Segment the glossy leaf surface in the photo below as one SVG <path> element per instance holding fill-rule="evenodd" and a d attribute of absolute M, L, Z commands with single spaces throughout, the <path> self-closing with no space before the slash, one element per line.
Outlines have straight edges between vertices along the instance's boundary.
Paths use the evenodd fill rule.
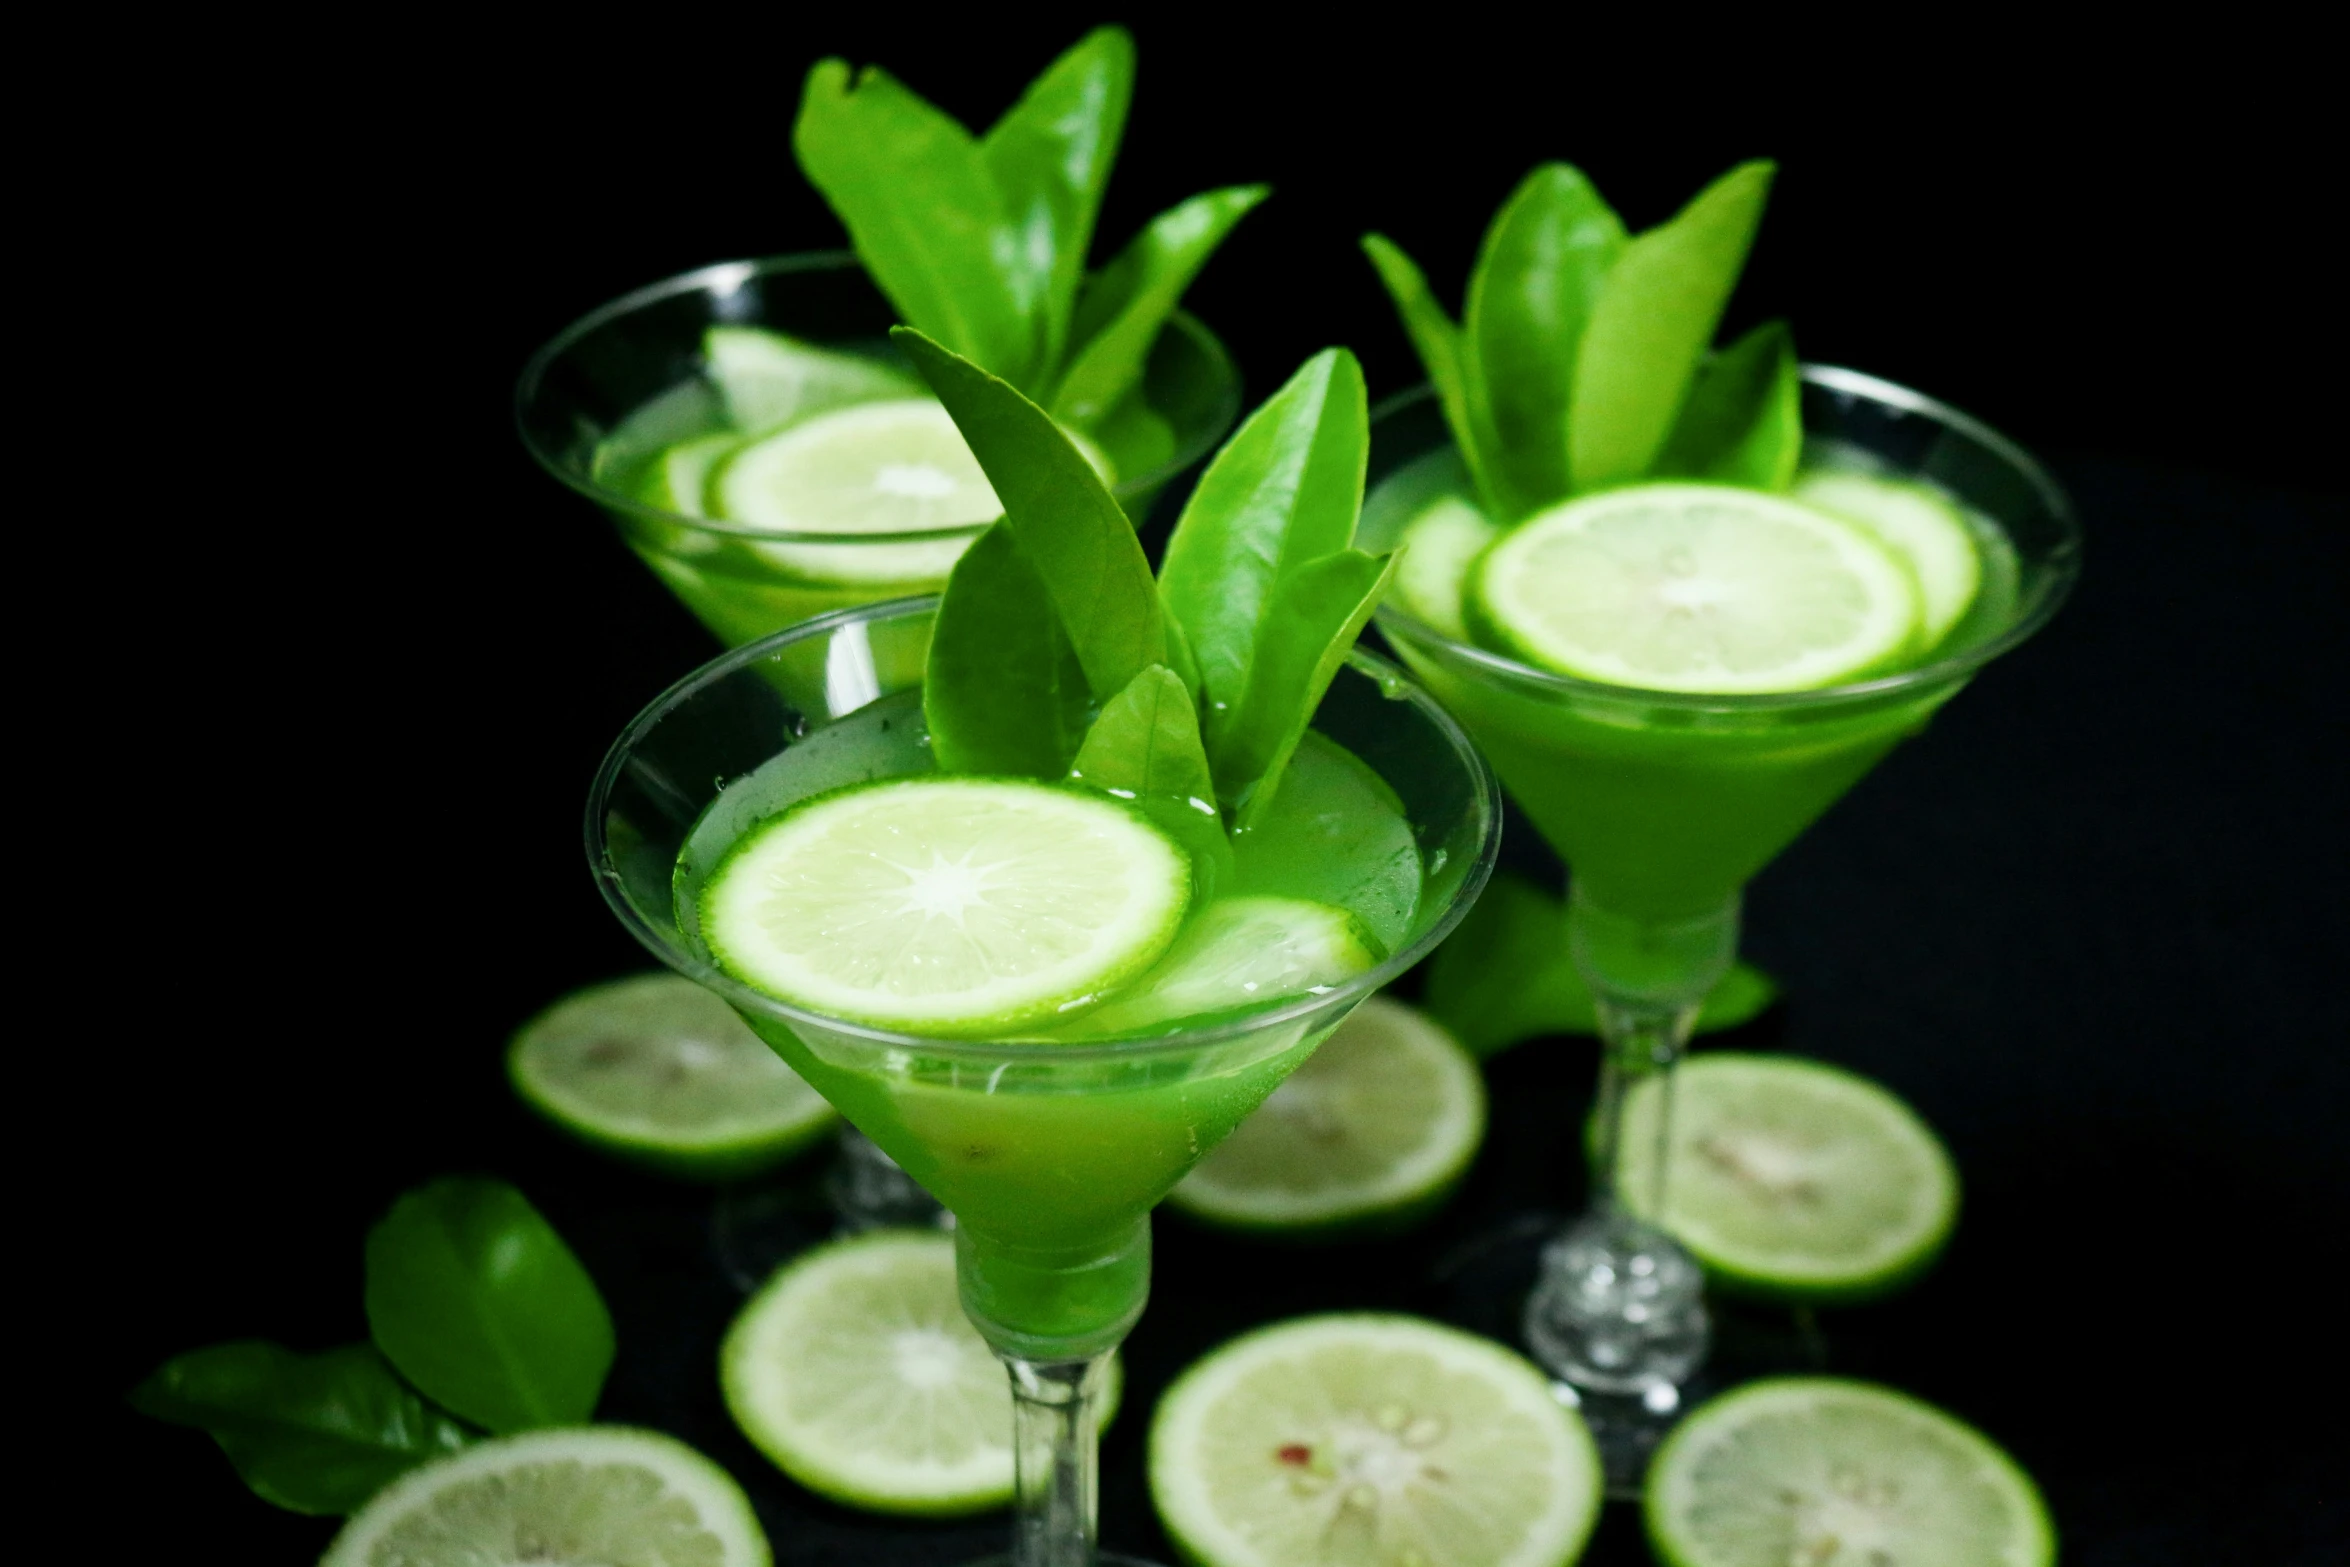
<path fill-rule="evenodd" d="M 1057 778 L 1065 773 L 1084 736 L 1090 699 L 1085 674 L 1041 576 L 1020 551 L 1014 531 L 1000 522 L 982 534 L 955 564 L 937 614 L 922 695 L 936 764 L 950 772 Z"/>
<path fill-rule="evenodd" d="M 429 1397 L 464 1419 L 498 1433 L 583 1422 L 591 1417 L 614 1353 L 613 1325 L 599 1291 L 567 1244 L 518 1190 L 500 1181 L 447 1177 L 404 1194 L 368 1234 L 365 1250 L 365 1307 L 373 1341 L 402 1376 Z"/>
<path fill-rule="evenodd" d="M 1152 345 L 1193 279 L 1240 219 L 1269 195 L 1269 186 L 1255 185 L 1208 191 L 1160 214 L 1111 262 L 1087 281 L 1069 335 L 1072 356 L 1049 403 L 1055 416 L 1087 429 L 1109 415 L 1139 383 Z"/>
<path fill-rule="evenodd" d="M 1242 705 L 1223 728 L 1223 741 L 1213 755 L 1219 784 L 1238 805 L 1237 825 L 1245 829 L 1261 823 L 1275 798 L 1283 772 L 1320 699 L 1384 593 L 1394 570 L 1395 554 L 1374 556 L 1352 548 L 1308 563 L 1281 581 Z"/>
<path fill-rule="evenodd" d="M 1506 202 L 1486 234 L 1468 291 L 1464 322 L 1495 440 L 1488 461 L 1512 519 L 1570 494 L 1568 427 L 1578 350 L 1602 282 L 1626 243 L 1623 225 L 1580 170 L 1554 162 L 1534 169 Z"/>
<path fill-rule="evenodd" d="M 1785 322 L 1774 321 L 1755 328 L 1700 367 L 1656 471 L 1661 476 L 1689 477 L 1770 490 L 1783 490 L 1792 483 L 1802 448 L 1800 371 L 1791 334 Z"/>
<path fill-rule="evenodd" d="M 1702 191 L 1672 221 L 1630 239 L 1609 271 L 1584 331 L 1576 362 L 1569 428 L 1570 466 L 1574 488 L 1579 491 L 1636 479 L 1647 473 L 1662 451 L 1737 281 L 1760 221 L 1775 168 L 1768 162 L 1750 162 L 1733 169 Z"/>
<path fill-rule="evenodd" d="M 1435 297 L 1419 267 L 1402 250 L 1380 234 L 1364 235 L 1362 245 L 1390 294 L 1403 325 L 1434 388 L 1456 446 L 1489 515 L 1504 515 L 1503 498 L 1496 493 L 1487 462 L 1495 440 L 1483 401 L 1483 393 L 1459 329 Z"/>
<path fill-rule="evenodd" d="M 277 1506 L 307 1514 L 341 1515 L 353 1512 L 390 1481 L 421 1463 L 458 1451 L 471 1440 L 470 1432 L 402 1384 L 372 1345 L 354 1343 L 307 1356 L 262 1340 L 213 1345 L 172 1358 L 131 1393 L 129 1402 L 143 1414 L 210 1433 L 251 1490 Z"/>
<path fill-rule="evenodd" d="M 1179 676 L 1167 666 L 1154 666 L 1143 671 L 1101 710 L 1069 771 L 1078 782 L 1131 801 L 1184 846 L 1208 885 L 1194 889 L 1196 903 L 1229 873 L 1231 857 L 1191 694 Z"/>

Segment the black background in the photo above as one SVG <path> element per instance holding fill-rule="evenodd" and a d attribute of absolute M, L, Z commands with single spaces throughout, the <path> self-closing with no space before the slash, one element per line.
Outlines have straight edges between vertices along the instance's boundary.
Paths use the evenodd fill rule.
<path fill-rule="evenodd" d="M 1905 1302 L 1828 1325 L 1836 1365 L 1906 1385 L 1981 1422 L 2043 1480 L 2076 1563 L 2338 1562 L 2347 1534 L 2338 1268 L 2345 1212 L 2344 676 L 2338 205 L 2309 38 L 2224 31 L 2069 42 L 1984 17 L 1914 34 L 1663 18 L 1650 32 L 1507 28 L 1483 14 L 1289 29 L 1256 14 L 1137 15 L 1143 74 L 1103 241 L 1198 188 L 1264 178 L 1276 186 L 1190 295 L 1239 356 L 1253 400 L 1327 342 L 1358 350 L 1378 396 L 1418 376 L 1354 239 L 1383 228 L 1455 299 L 1485 219 L 1537 158 L 1578 160 L 1637 228 L 1739 157 L 1776 156 L 1784 174 L 1730 326 L 1786 314 L 1804 352 L 1933 390 L 2047 454 L 2085 512 L 2090 564 L 2075 603 L 1888 763 L 1754 886 L 1748 946 L 1790 993 L 1747 1041 L 1841 1060 L 1891 1082 L 1948 1135 L 1968 1180 L 1968 1211 L 1946 1267 Z M 35 1145 L 68 1128 L 32 1189 L 55 1238 L 77 1453 L 104 1455 L 111 1557 L 307 1560 L 327 1531 L 250 1499 L 202 1438 L 130 1417 L 120 1392 L 174 1350 L 254 1334 L 310 1348 L 359 1336 L 359 1238 L 400 1188 L 457 1168 L 517 1178 L 583 1246 L 622 1312 L 613 1415 L 668 1419 L 755 1477 L 701 1379 L 727 1302 L 695 1247 L 699 1203 L 564 1152 L 511 1105 L 497 1062 L 510 1027 L 565 988 L 643 964 L 594 895 L 577 851 L 578 803 L 601 751 L 635 709 L 713 649 L 587 507 L 531 467 L 510 431 L 509 388 L 527 353 L 578 313 L 636 285 L 707 261 L 839 243 L 787 152 L 800 76 L 820 51 L 882 62 L 971 124 L 988 121 L 1088 17 L 945 19 L 852 8 L 714 25 L 679 13 L 507 43 L 375 19 L 338 33 L 155 39 L 38 145 L 59 194 L 37 313 L 71 340 L 64 448 L 131 505 L 80 512 L 57 602 L 94 608 L 44 775 L 99 807 L 107 849 L 51 873 L 68 974 L 88 987 L 58 1045 L 67 1106 L 22 1105 Z M 1143 1402 L 1178 1364 L 1244 1320 L 1349 1301 L 1489 1312 L 1426 1282 L 1442 1239 L 1576 1196 L 1562 1131 L 1591 1070 L 1581 1042 L 1527 1046 L 1494 1067 L 1504 1124 L 1444 1234 L 1383 1255 L 1242 1260 L 1162 1222 L 1159 1299 L 1134 1351 L 1137 1403 L 1108 1450 L 1110 1540 L 1152 1550 L 1135 1456 Z M 948 1561 L 989 1531 L 859 1546 L 856 1521 L 761 1482 L 784 1561 Z M 1602 1551 L 1641 1559 L 1619 1518 Z"/>

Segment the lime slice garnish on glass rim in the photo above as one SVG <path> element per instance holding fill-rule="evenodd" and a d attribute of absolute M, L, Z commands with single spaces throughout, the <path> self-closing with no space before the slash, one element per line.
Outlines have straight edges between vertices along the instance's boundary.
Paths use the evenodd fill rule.
<path fill-rule="evenodd" d="M 1972 605 L 1981 586 L 1982 563 L 1968 527 L 1955 505 L 1943 494 L 1923 484 L 1891 480 L 1849 470 L 1815 469 L 1800 476 L 1792 493 L 1799 500 L 1865 527 L 1909 566 L 1921 590 L 1924 641 L 1928 646 L 1939 643 Z"/>
<path fill-rule="evenodd" d="M 1946 1413 L 1889 1389 L 1840 1379 L 1805 1377 L 1753 1382 L 1697 1408 L 1668 1436 L 1651 1461 L 1643 1504 L 1651 1544 L 1668 1567 L 1754 1567 L 1800 1562 L 1900 1563 L 1902 1567 L 2048 1567 L 2055 1559 L 2054 1533 L 2043 1501 L 2029 1477 L 1989 1439 Z"/>
<path fill-rule="evenodd" d="M 523 1026 L 508 1045 L 509 1079 L 524 1100 L 555 1124 L 597 1147 L 671 1173 L 705 1179 L 731 1179 L 773 1166 L 821 1140 L 838 1119 L 828 1104 L 711 992 L 679 976 L 657 972 L 588 988 L 565 997 Z"/>
<path fill-rule="evenodd" d="M 721 1347 L 720 1381 L 729 1410 L 750 1441 L 802 1486 L 850 1505 L 881 1512 L 935 1516 L 968 1513 L 1006 1504 L 1013 1497 L 1012 1406 L 1005 1369 L 965 1317 L 958 1296 L 952 1238 L 932 1232 L 892 1230 L 832 1243 L 804 1254 L 776 1274 L 740 1312 Z M 1106 1427 L 1116 1407 L 1121 1380 L 1114 1360 L 1102 1396 L 1100 1422 Z"/>
<path fill-rule="evenodd" d="M 711 875 L 699 898 L 700 934 L 720 964 L 738 980 L 811 1011 L 883 1027 L 951 1037 L 997 1037 L 1062 1015 L 1145 971 L 1173 939 L 1191 897 L 1191 866 L 1179 847 L 1137 812 L 1104 798 L 1020 780 L 929 777 L 859 785 L 805 802 L 749 831 Z"/>
<path fill-rule="evenodd" d="M 1484 1083 L 1474 1058 L 1443 1029 L 1414 1009 L 1381 996 L 1366 999 L 1268 1099 L 1174 1189 L 1169 1204 L 1211 1224 L 1272 1234 L 1342 1233 L 1400 1227 L 1438 1206 L 1465 1173 L 1483 1138 L 1487 1116 Z"/>
<path fill-rule="evenodd" d="M 1719 1281 L 1755 1293 L 1796 1301 L 1827 1302 L 1879 1295 L 1913 1277 L 1937 1256 L 1955 1224 L 1960 1189 L 1955 1167 L 1933 1131 L 1893 1094 L 1865 1078 L 1821 1063 L 1784 1057 L 1706 1051 L 1687 1060 L 1675 1075 L 1669 1175 L 1662 1222 Z M 1653 1077 L 1632 1086 L 1625 1107 L 1621 1188 L 1634 1211 L 1645 1210 L 1654 1160 L 1658 1086 Z"/>
<path fill-rule="evenodd" d="M 1487 551 L 1474 574 L 1472 612 L 1512 654 L 1558 672 L 1612 684 L 1656 690 L 1732 694 L 1804 690 L 1855 679 L 1891 666 L 1918 647 L 1919 592 L 1910 571 L 1866 530 L 1808 506 L 1766 493 L 1722 485 L 1640 484 L 1572 500 L 1532 517 Z"/>
<path fill-rule="evenodd" d="M 699 1567 L 769 1567 L 771 1553 L 750 1504 L 730 1475 L 702 1455 L 664 1434 L 612 1425 L 534 1431 L 486 1442 L 408 1472 L 376 1495 L 342 1527 L 320 1567 L 407 1567 L 427 1563 L 532 1561 L 550 1564 L 695 1563 Z"/>
<path fill-rule="evenodd" d="M 1219 1348 L 1184 1372 L 1161 1400 L 1149 1436 L 1149 1478 L 1159 1516 L 1187 1559 L 1213 1567 L 1402 1567 L 1564 1567 L 1582 1549 L 1598 1516 L 1603 1484 L 1598 1454 L 1580 1418 L 1556 1399 L 1549 1379 L 1532 1364 L 1489 1340 L 1420 1319 L 1387 1315 L 1333 1315 L 1297 1319 L 1250 1333 Z"/>

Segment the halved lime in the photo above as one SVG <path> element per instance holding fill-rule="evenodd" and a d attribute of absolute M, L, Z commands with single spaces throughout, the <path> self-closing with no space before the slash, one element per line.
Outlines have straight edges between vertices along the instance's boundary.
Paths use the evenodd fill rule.
<path fill-rule="evenodd" d="M 1399 541 L 1404 552 L 1397 566 L 1392 592 L 1397 605 L 1430 627 L 1456 640 L 1468 640 L 1464 596 L 1472 564 L 1502 531 L 1466 499 L 1447 494 L 1431 504 L 1408 524 Z"/>
<path fill-rule="evenodd" d="M 1819 1302 L 1861 1299 L 1885 1293 L 1914 1277 L 1938 1255 L 1956 1222 L 1960 1183 L 1949 1155 L 1926 1123 L 1888 1090 L 1847 1070 L 1791 1057 L 1709 1052 L 1693 1056 L 1676 1072 L 1668 1182 L 1662 1222 L 1720 1282 L 1778 1298 Z M 1653 1077 L 1634 1085 L 1626 1100 L 1622 1187 L 1635 1212 L 1646 1210 L 1655 1153 L 1658 1082 Z"/>
<path fill-rule="evenodd" d="M 1792 491 L 1795 498 L 1865 527 L 1910 567 L 1921 589 L 1924 643 L 1939 643 L 1974 602 L 1982 581 L 1982 562 L 1971 533 L 1956 505 L 1943 493 L 1922 483 L 1891 480 L 1851 470 L 1815 469 L 1801 475 Z"/>
<path fill-rule="evenodd" d="M 953 1037 L 999 1035 L 1058 1016 L 1141 974 L 1168 948 L 1189 903 L 1192 871 L 1182 850 L 1139 813 L 1100 796 L 1019 780 L 923 777 L 851 787 L 806 802 L 748 832 L 710 876 L 700 899 L 700 932 L 723 967 L 740 980 L 812 1011 L 887 1027 Z"/>
<path fill-rule="evenodd" d="M 1211 1224 L 1263 1233 L 1304 1234 L 1399 1229 L 1439 1207 L 1466 1172 L 1484 1136 L 1487 1100 L 1478 1064 L 1459 1043 L 1420 1011 L 1382 996 L 1366 999 L 1305 1062 L 1170 1194 L 1170 1205 Z"/>
<path fill-rule="evenodd" d="M 952 1239 L 934 1232 L 887 1230 L 818 1247 L 781 1269 L 738 1314 L 721 1348 L 720 1377 L 728 1409 L 754 1445 L 808 1489 L 869 1511 L 935 1516 L 967 1513 L 1006 1504 L 1013 1496 L 1012 1411 L 1007 1373 L 961 1311 Z M 1116 1409 L 1120 1381 L 1115 1360 L 1101 1398 L 1104 1427 Z"/>
<path fill-rule="evenodd" d="M 1226 1344 L 1184 1372 L 1161 1400 L 1150 1433 L 1148 1478 L 1164 1526 L 1189 1559 L 1214 1567 L 1561 1567 L 1580 1553 L 1598 1516 L 1603 1484 L 1598 1453 L 1579 1416 L 1556 1400 L 1549 1379 L 1533 1365 L 1491 1341 L 1413 1317 L 1365 1314 L 1306 1317 L 1264 1328 Z"/>
<path fill-rule="evenodd" d="M 706 372 L 719 389 L 732 422 L 740 432 L 759 435 L 838 407 L 868 402 L 919 397 L 923 389 L 916 377 L 872 357 L 826 349 L 767 329 L 723 325 L 710 328 L 703 337 Z"/>
<path fill-rule="evenodd" d="M 688 1446 L 659 1433 L 611 1425 L 540 1430 L 485 1442 L 407 1473 L 377 1494 L 338 1532 L 320 1567 L 421 1567 L 425 1564 L 530 1562 L 585 1567 L 622 1563 L 694 1564 L 698 1567 L 768 1567 L 772 1554 L 747 1498 L 728 1473 Z"/>
<path fill-rule="evenodd" d="M 1234 1011 L 1330 989 L 1377 963 L 1358 923 L 1346 910 L 1298 898 L 1248 896 L 1216 900 L 1198 913 L 1154 966 L 1126 991 L 1056 1029 L 1057 1037 L 1091 1037 L 1150 1032 L 1209 1014 Z"/>
<path fill-rule="evenodd" d="M 508 1078 L 526 1103 L 565 1130 L 607 1151 L 674 1174 L 706 1179 L 733 1179 L 780 1163 L 821 1140 L 838 1119 L 829 1105 L 712 993 L 680 976 L 656 972 L 580 990 L 554 1004 L 514 1034 L 507 1053 Z"/>
<path fill-rule="evenodd" d="M 1644 1507 L 1649 1537 L 1659 1557 L 1672 1567 L 1778 1567 L 1790 1563 L 1899 1563 L 1903 1567 L 2049 1567 L 2055 1560 L 2054 1530 L 2036 1486 L 2011 1458 L 1977 1430 L 1924 1403 L 1878 1385 L 1806 1376 L 1753 1382 L 1697 1408 L 1666 1438 L 1647 1470 Z"/>
<path fill-rule="evenodd" d="M 1474 576 L 1475 613 L 1512 654 L 1563 673 L 1635 688 L 1730 694 L 1808 689 L 1861 677 L 1894 664 L 1917 646 L 1920 614 L 1917 586 L 1910 572 L 1866 529 L 1783 497 L 1716 484 L 1640 484 L 1575 499 L 1534 516 L 1488 550 Z"/>
<path fill-rule="evenodd" d="M 689 518 L 707 517 L 707 483 L 714 468 L 739 444 L 741 438 L 729 431 L 687 439 L 665 449 L 647 466 L 641 498 L 658 508 Z"/>

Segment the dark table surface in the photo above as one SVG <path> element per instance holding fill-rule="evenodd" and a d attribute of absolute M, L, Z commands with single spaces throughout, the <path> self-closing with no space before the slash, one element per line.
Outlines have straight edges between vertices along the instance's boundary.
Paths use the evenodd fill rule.
<path fill-rule="evenodd" d="M 1940 1269 L 1895 1302 L 1822 1316 L 1827 1367 L 1900 1385 L 1966 1416 L 2008 1446 L 2046 1488 L 2072 1564 L 2339 1563 L 2350 1549 L 2339 1272 L 2350 1196 L 2350 988 L 2344 985 L 2344 508 L 2333 500 L 2136 462 L 2059 462 L 2086 518 L 2089 563 L 2077 597 L 2039 639 L 1995 665 L 1755 883 L 1746 951 L 1785 983 L 1783 1004 L 1716 1043 L 1811 1054 L 1868 1072 L 1903 1093 L 1950 1142 L 1966 1181 L 1962 1225 Z M 1000 1519 L 950 1526 L 876 1521 L 812 1499 L 763 1463 L 728 1424 L 713 1377 L 715 1342 L 739 1299 L 711 1257 L 708 1196 L 611 1168 L 537 1127 L 505 1094 L 497 1054 L 511 1025 L 570 985 L 641 966 L 576 863 L 573 797 L 626 714 L 705 652 L 696 632 L 578 504 L 518 472 L 512 489 L 546 519 L 533 544 L 482 557 L 479 605 L 514 605 L 516 644 L 471 680 L 402 681 L 417 644 L 344 645 L 342 663 L 291 671 L 282 692 L 188 743 L 237 760 L 208 797 L 230 829 L 272 846 L 273 871 L 218 893 L 214 924 L 175 979 L 230 1028 L 149 1068 L 159 1138 L 188 1161 L 182 1181 L 143 1170 L 131 1246 L 110 1279 L 142 1307 L 120 1308 L 103 1368 L 119 1389 L 176 1348 L 252 1334 L 310 1347 L 358 1336 L 358 1239 L 393 1191 L 446 1169 L 488 1170 L 517 1181 L 573 1240 L 614 1305 L 621 1349 L 601 1415 L 676 1431 L 730 1467 L 755 1496 L 781 1563 L 948 1567 L 997 1543 Z M 1507 1333 L 1526 1247 L 1484 1242 L 1580 1201 L 1570 1138 L 1594 1073 L 1589 1040 L 1532 1041 L 1492 1061 L 1493 1133 L 1460 1198 L 1422 1233 L 1387 1245 L 1309 1252 L 1235 1246 L 1162 1217 L 1153 1305 L 1129 1345 L 1130 1405 L 1105 1442 L 1104 1542 L 1165 1556 L 1145 1494 L 1140 1444 L 1152 1400 L 1182 1365 L 1243 1326 L 1300 1312 L 1375 1305 Z M 249 1498 L 203 1437 L 116 1414 L 100 1437 L 153 1501 L 122 1525 L 153 1545 L 211 1539 L 249 1561 L 305 1560 L 332 1531 Z M 220 965 L 242 923 L 277 910 L 354 840 L 381 865 L 417 867 L 347 931 L 300 936 L 312 960 L 256 982 Z M 563 588 L 601 606 L 597 626 L 533 666 L 518 646 L 580 615 L 518 596 L 558 545 L 580 561 Z M 1731 1324 L 1741 1365 L 1793 1364 L 1803 1351 L 1767 1312 Z M 279 789 L 266 819 L 250 813 L 254 780 L 302 771 L 369 780 L 317 798 Z M 512 939 L 467 933 L 451 912 L 489 890 L 515 908 Z M 1611 1506 L 1589 1562 L 1646 1560 L 1631 1511 Z M 1504 859 L 1537 877 L 1558 874 L 1535 838 L 1513 820 Z M 367 1005 L 349 1005 L 332 953 L 372 982 Z M 353 691 L 385 701 L 381 726 L 348 718 Z"/>

